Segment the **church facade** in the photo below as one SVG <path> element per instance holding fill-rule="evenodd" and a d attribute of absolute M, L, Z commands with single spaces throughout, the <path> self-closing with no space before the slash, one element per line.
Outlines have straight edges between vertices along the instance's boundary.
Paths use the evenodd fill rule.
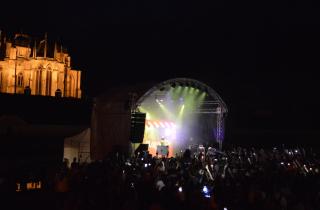
<path fill-rule="evenodd" d="M 71 57 L 63 47 L 54 43 L 54 47 L 50 47 L 46 34 L 43 40 L 32 39 L 31 37 L 25 34 L 15 34 L 13 38 L 8 38 L 2 35 L 0 30 L 0 93 L 25 94 L 47 96 L 57 96 L 64 97 L 81 98 L 81 71 L 72 69 L 71 66 Z"/>

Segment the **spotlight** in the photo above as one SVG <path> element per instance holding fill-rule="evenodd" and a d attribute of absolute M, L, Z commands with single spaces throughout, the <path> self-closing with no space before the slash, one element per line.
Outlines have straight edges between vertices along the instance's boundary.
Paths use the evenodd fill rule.
<path fill-rule="evenodd" d="M 178 87 L 179 86 L 183 86 L 184 85 L 180 82 L 177 82 Z"/>
<path fill-rule="evenodd" d="M 206 91 L 205 90 L 205 87 L 201 86 L 196 87 L 202 92 Z"/>
<path fill-rule="evenodd" d="M 208 90 L 207 87 L 203 86 L 197 86 L 197 90 L 198 89 L 202 92 L 206 92 L 206 94 Z"/>

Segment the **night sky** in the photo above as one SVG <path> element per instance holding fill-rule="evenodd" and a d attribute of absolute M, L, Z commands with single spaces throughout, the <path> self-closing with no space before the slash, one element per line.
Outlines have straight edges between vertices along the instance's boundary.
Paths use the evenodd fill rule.
<path fill-rule="evenodd" d="M 128 83 L 132 84 L 150 81 L 161 81 L 176 77 L 190 77 L 205 82 L 218 92 L 230 108 L 230 126 L 247 129 L 257 128 L 262 129 L 317 130 L 320 126 L 318 75 L 320 67 L 320 4 L 315 1 L 221 1 L 157 0 L 153 1 L 117 0 L 96 1 L 53 1 L 34 3 L 26 1 L 1 2 L 0 17 L 0 28 L 8 34 L 21 31 L 37 36 L 41 36 L 48 31 L 48 38 L 60 40 L 70 51 L 73 68 L 83 70 L 84 79 L 82 89 L 86 95 L 94 96 L 115 85 Z"/>

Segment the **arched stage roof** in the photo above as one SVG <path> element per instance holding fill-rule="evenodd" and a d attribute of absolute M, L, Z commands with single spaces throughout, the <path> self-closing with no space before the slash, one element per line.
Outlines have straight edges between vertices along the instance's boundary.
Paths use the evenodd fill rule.
<path fill-rule="evenodd" d="M 144 100 L 155 92 L 159 90 L 161 91 L 165 91 L 170 89 L 170 87 L 179 86 L 188 86 L 196 88 L 207 92 L 212 99 L 214 101 L 218 103 L 220 108 L 221 108 L 221 113 L 227 113 L 228 111 L 227 107 L 225 103 L 216 91 L 215 91 L 209 86 L 197 80 L 188 78 L 177 78 L 173 79 L 170 79 L 153 86 L 153 87 L 143 94 L 137 101 L 134 108 L 137 108 Z"/>

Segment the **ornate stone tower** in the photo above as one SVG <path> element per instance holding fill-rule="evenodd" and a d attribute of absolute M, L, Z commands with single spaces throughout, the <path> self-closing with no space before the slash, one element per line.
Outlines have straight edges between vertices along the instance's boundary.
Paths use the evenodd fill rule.
<path fill-rule="evenodd" d="M 5 93 L 13 93 L 17 94 L 30 93 L 31 95 L 54 96 L 81 98 L 81 71 L 71 69 L 71 58 L 65 49 L 60 44 L 59 48 L 56 42 L 53 49 L 51 50 L 46 33 L 42 40 L 37 40 L 32 38 L 28 35 L 21 33 L 9 38 L 5 37 L 0 30 L 0 92 Z"/>

